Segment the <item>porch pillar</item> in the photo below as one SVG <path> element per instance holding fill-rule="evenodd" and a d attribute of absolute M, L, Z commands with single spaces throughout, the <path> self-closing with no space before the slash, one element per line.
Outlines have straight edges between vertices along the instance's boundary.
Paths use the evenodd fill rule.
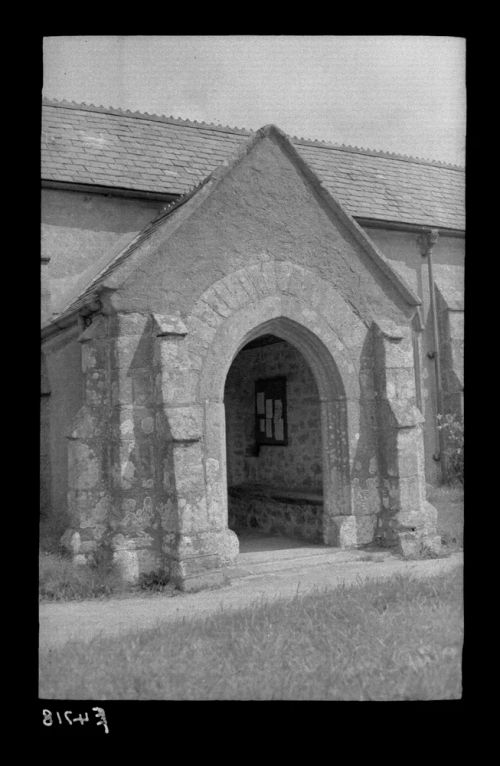
<path fill-rule="evenodd" d="M 84 392 L 84 403 L 76 415 L 68 436 L 68 511 L 70 526 L 64 534 L 61 542 L 72 554 L 74 563 L 84 564 L 94 557 L 106 535 L 111 504 L 109 485 L 109 454 L 106 436 L 109 420 L 110 395 L 109 362 L 110 353 L 107 318 L 98 315 L 80 335 L 82 372 Z"/>
<path fill-rule="evenodd" d="M 377 537 L 383 539 L 386 544 L 393 545 L 405 556 L 420 555 L 426 551 L 438 552 L 440 548 L 440 538 L 436 533 L 437 511 L 426 499 L 424 453 L 422 426 L 424 419 L 416 404 L 415 378 L 411 327 L 397 327 L 392 322 L 382 320 L 377 323 L 375 335 L 375 378 L 377 386 L 380 482 L 382 509 L 378 520 Z"/>
<path fill-rule="evenodd" d="M 153 323 L 150 315 L 141 313 L 117 313 L 109 318 L 111 347 L 110 371 L 111 379 L 111 416 L 108 437 L 111 468 L 112 506 L 110 516 L 110 544 L 113 551 L 113 559 L 119 568 L 124 579 L 129 582 L 136 582 L 141 575 L 163 570 L 162 538 L 160 526 L 160 510 L 158 500 L 158 481 L 156 467 L 156 451 L 157 429 L 153 374 Z"/>
<path fill-rule="evenodd" d="M 227 528 L 227 491 L 225 485 L 225 437 L 223 404 L 209 402 L 200 402 L 197 398 L 198 373 L 189 355 L 185 341 L 186 331 L 181 319 L 157 318 L 159 330 L 157 334 L 159 368 L 158 402 L 161 411 L 163 443 L 160 450 L 163 499 L 169 510 L 164 519 L 164 552 L 170 563 L 171 580 L 183 590 L 196 590 L 223 582 L 223 568 L 238 555 L 238 543 L 236 535 Z"/>

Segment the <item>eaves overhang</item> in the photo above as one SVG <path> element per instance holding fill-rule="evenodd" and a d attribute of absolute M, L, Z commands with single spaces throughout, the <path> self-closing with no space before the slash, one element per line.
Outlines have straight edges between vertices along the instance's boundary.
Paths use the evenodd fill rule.
<path fill-rule="evenodd" d="M 466 234 L 464 229 L 455 229 L 436 225 L 424 224 L 420 224 L 409 222 L 398 222 L 387 219 L 371 218 L 357 216 L 353 216 L 354 219 L 361 227 L 383 229 L 413 233 L 421 233 L 427 231 L 431 228 L 436 230 L 440 236 L 446 236 L 464 239 Z"/>
<path fill-rule="evenodd" d="M 58 181 L 41 178 L 41 184 L 43 189 L 47 189 L 63 191 L 80 192 L 90 194 L 96 194 L 106 196 L 113 196 L 164 202 L 168 203 L 176 200 L 182 196 L 181 194 L 167 193 L 114 186 L 107 186 L 96 184 L 91 184 L 63 181 Z"/>
<path fill-rule="evenodd" d="M 79 321 L 82 316 L 89 315 L 97 313 L 101 307 L 99 291 L 87 296 L 85 302 L 77 307 L 73 311 L 65 312 L 52 318 L 41 327 L 41 338 L 42 342 L 64 331 Z"/>

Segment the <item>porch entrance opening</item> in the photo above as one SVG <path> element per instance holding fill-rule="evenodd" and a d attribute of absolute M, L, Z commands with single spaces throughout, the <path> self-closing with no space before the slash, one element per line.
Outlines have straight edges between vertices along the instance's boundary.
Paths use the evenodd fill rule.
<path fill-rule="evenodd" d="M 273 334 L 263 334 L 246 344 L 235 357 L 227 375 L 224 393 L 225 406 L 228 491 L 228 526 L 239 536 L 241 552 L 261 546 L 269 550 L 323 543 L 323 466 L 320 398 L 314 377 L 308 364 L 300 352 L 289 342 Z"/>

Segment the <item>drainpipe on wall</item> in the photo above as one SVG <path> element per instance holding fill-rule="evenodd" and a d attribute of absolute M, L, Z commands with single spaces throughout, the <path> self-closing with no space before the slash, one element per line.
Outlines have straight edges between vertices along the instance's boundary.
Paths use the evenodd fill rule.
<path fill-rule="evenodd" d="M 430 229 L 421 233 L 417 238 L 417 243 L 420 249 L 422 257 L 427 259 L 429 286 L 430 312 L 430 318 L 432 330 L 433 344 L 433 350 L 428 352 L 427 356 L 434 361 L 436 389 L 435 429 L 436 441 L 436 450 L 433 455 L 433 459 L 441 464 L 441 478 L 445 479 L 445 472 L 443 442 L 442 433 L 438 428 L 439 422 L 439 417 L 443 412 L 443 400 L 441 370 L 441 359 L 440 355 L 434 280 L 433 273 L 432 250 L 438 240 L 439 234 L 437 229 Z"/>
<path fill-rule="evenodd" d="M 49 257 L 41 256 L 41 317 L 42 323 L 51 316 L 51 301 L 50 286 L 48 270 L 48 265 L 50 261 Z"/>

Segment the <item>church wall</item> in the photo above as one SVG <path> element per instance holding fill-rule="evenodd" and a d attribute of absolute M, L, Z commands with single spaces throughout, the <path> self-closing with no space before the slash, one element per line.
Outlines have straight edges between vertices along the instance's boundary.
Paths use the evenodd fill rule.
<path fill-rule="evenodd" d="M 109 257 L 110 251 L 121 243 L 125 244 L 151 220 L 157 215 L 164 203 L 137 199 L 114 197 L 97 194 L 60 190 L 42 189 L 41 227 L 41 242 L 42 256 L 51 258 L 47 268 L 53 309 L 61 308 L 66 294 L 76 286 L 81 278 L 85 281 L 85 273 L 101 260 Z"/>
<path fill-rule="evenodd" d="M 416 233 L 390 231 L 386 229 L 364 227 L 367 233 L 381 251 L 422 300 L 422 315 L 425 325 L 421 338 L 419 353 L 420 387 L 423 413 L 425 418 L 424 433 L 426 478 L 429 483 L 436 484 L 440 482 L 440 466 L 433 458 L 438 449 L 434 420 L 436 397 L 435 362 L 426 355 L 434 348 L 430 310 L 428 273 L 427 266 L 418 246 Z M 443 386 L 451 394 L 444 393 L 444 404 L 459 410 L 461 397 L 458 380 L 461 376 L 460 370 L 463 364 L 463 311 L 451 315 L 451 322 L 447 318 L 446 301 L 440 298 L 440 294 L 453 296 L 463 306 L 464 281 L 465 243 L 463 238 L 441 235 L 432 251 L 434 280 L 436 285 L 439 335 L 444 379 Z M 451 361 L 450 349 L 454 349 L 457 360 Z"/>
<path fill-rule="evenodd" d="M 41 466 L 42 474 L 42 482 L 45 487 L 45 511 L 52 519 L 55 525 L 64 524 L 67 517 L 68 463 L 68 436 L 72 426 L 73 420 L 83 401 L 81 358 L 81 348 L 75 337 L 51 349 L 46 349 L 46 362 L 49 396 L 42 398 L 42 429 L 41 438 L 45 437 L 42 453 L 46 457 Z"/>
<path fill-rule="evenodd" d="M 71 521 L 66 540 L 78 562 L 106 547 L 129 580 L 168 564 L 174 582 L 196 589 L 209 569 L 216 573 L 237 555 L 237 538 L 228 528 L 223 390 L 227 372 L 236 351 L 260 332 L 278 334 L 300 349 L 309 369 L 292 347 L 278 344 L 242 353 L 229 375 L 226 397 L 229 443 L 235 408 L 245 396 L 252 402 L 255 377 L 285 373 L 289 379 L 289 412 L 296 396 L 298 422 L 290 421 L 292 442 L 287 457 L 275 447 L 263 449 L 255 461 L 248 462 L 250 412 L 246 405 L 238 453 L 229 445 L 229 482 L 279 483 L 318 491 L 323 480 L 324 512 L 320 538 L 328 544 L 346 547 L 365 545 L 378 537 L 413 553 L 435 538 L 425 499 L 420 423 L 415 382 L 411 319 L 416 309 L 378 265 L 339 213 L 332 211 L 275 139 L 267 135 L 221 180 L 209 183 L 152 233 L 105 283 L 100 310 L 75 343 L 52 347 L 48 375 L 70 390 L 56 393 L 50 457 L 59 492 L 68 491 Z M 66 475 L 59 450 L 66 449 L 68 426 L 72 426 Z M 404 247 L 403 267 L 412 275 L 414 262 Z M 422 380 L 425 370 L 425 338 L 421 348 Z M 426 290 L 415 269 L 417 292 Z M 73 245 L 77 261 L 83 257 L 75 238 Z M 394 256 L 397 243 L 385 234 Z M 318 389 L 321 393 L 321 419 L 318 412 Z M 386 512 L 380 523 L 381 505 Z"/>

